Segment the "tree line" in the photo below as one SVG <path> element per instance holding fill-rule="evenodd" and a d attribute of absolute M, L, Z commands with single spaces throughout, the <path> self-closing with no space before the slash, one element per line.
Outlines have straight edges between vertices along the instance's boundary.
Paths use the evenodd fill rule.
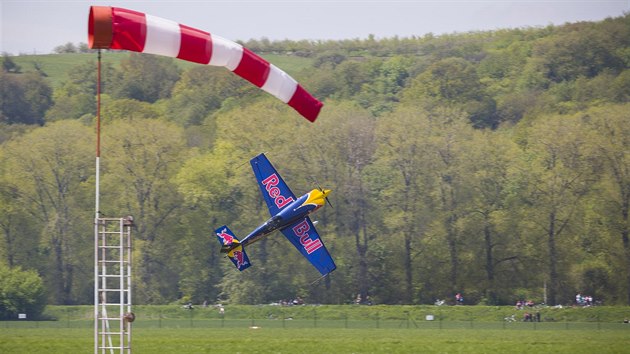
<path fill-rule="evenodd" d="M 117 65 L 103 62 L 101 212 L 108 216 L 134 215 L 134 303 L 204 302 L 261 303 L 301 297 L 312 303 L 346 303 L 358 298 L 386 304 L 420 304 L 463 294 L 467 303 L 510 304 L 521 298 L 552 304 L 569 303 L 576 292 L 586 293 L 605 303 L 630 304 L 630 15 L 598 22 L 434 36 L 329 42 L 247 42 L 253 49 L 275 51 L 309 60 L 292 75 L 326 104 L 315 124 L 304 121 L 288 108 L 226 70 L 202 66 L 181 67 L 172 59 L 131 53 Z M 3 57 L 0 150 L 0 258 L 7 267 L 38 271 L 52 304 L 80 304 L 93 302 L 94 131 L 96 82 L 95 62 L 90 60 L 70 71 L 61 86 L 50 88 L 43 73 L 22 71 Z M 269 216 L 247 161 L 264 151 L 296 193 L 321 185 L 332 190 L 332 207 L 317 212 L 318 228 L 339 269 L 320 281 L 316 272 L 278 233 L 247 249 L 254 266 L 241 274 L 220 255 L 213 229 L 226 223 L 241 237 Z"/>

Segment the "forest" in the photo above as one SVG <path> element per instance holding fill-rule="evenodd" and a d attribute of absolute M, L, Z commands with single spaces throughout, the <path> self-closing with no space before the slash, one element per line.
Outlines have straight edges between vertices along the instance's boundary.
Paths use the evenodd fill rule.
<path fill-rule="evenodd" d="M 283 67 L 325 105 L 317 121 L 311 124 L 281 102 L 223 68 L 184 64 L 174 59 L 143 54 L 103 52 L 101 112 L 101 214 L 110 217 L 134 216 L 134 304 L 202 303 L 263 304 L 301 297 L 308 303 L 335 304 L 353 303 L 357 297 L 375 304 L 429 304 L 462 293 L 466 304 L 514 304 L 518 299 L 569 305 L 578 293 L 593 296 L 597 302 L 630 306 L 630 14 L 594 22 L 403 38 L 370 38 L 333 41 L 270 41 L 264 38 L 240 43 Z M 59 77 L 46 70 L 44 58 L 3 55 L 0 90 L 0 271 L 19 270 L 40 276 L 47 304 L 91 304 L 93 300 L 96 80 L 96 53 L 70 43 L 58 49 L 77 62 Z M 324 280 L 279 232 L 247 248 L 253 266 L 241 274 L 221 254 L 213 230 L 226 223 L 241 238 L 269 217 L 248 161 L 264 151 L 297 195 L 320 185 L 331 190 L 331 205 L 313 214 L 320 234 L 338 269 Z"/>

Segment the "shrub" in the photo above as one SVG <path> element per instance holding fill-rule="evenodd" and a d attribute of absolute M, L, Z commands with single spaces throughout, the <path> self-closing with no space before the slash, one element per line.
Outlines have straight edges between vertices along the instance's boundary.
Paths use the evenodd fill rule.
<path fill-rule="evenodd" d="M 40 317 L 45 307 L 46 301 L 46 296 L 42 280 L 38 274 L 32 270 L 23 270 L 19 267 L 10 268 L 0 264 L 0 320 L 13 319 L 17 319 L 20 313 L 26 314 L 28 319 L 36 319 Z"/>

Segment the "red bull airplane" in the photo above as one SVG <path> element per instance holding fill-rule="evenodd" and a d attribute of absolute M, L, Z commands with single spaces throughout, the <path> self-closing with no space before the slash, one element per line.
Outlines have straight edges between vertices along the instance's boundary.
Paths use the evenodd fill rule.
<path fill-rule="evenodd" d="M 311 264 L 324 276 L 336 269 L 336 265 L 323 243 L 308 215 L 325 205 L 328 201 L 327 197 L 331 190 L 315 189 L 297 199 L 264 154 L 260 154 L 252 159 L 250 161 L 260 189 L 271 214 L 271 218 L 261 225 L 240 241 L 226 225 L 214 230 L 222 246 L 220 251 L 226 254 L 240 271 L 252 266 L 245 251 L 245 246 L 255 242 L 279 229 L 284 235 Z"/>

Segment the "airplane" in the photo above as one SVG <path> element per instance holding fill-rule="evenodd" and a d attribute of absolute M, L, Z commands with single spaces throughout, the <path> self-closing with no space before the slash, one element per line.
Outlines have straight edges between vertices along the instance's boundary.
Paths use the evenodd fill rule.
<path fill-rule="evenodd" d="M 249 258 L 245 252 L 245 246 L 260 240 L 278 229 L 312 265 L 320 272 L 323 277 L 335 270 L 336 266 L 318 233 L 309 215 L 319 209 L 327 203 L 330 190 L 322 189 L 314 189 L 298 198 L 293 193 L 277 171 L 264 154 L 263 152 L 249 161 L 251 165 L 264 199 L 271 215 L 269 219 L 240 241 L 230 229 L 225 225 L 214 230 L 221 245 L 221 253 L 225 253 L 240 272 L 251 266 Z"/>

